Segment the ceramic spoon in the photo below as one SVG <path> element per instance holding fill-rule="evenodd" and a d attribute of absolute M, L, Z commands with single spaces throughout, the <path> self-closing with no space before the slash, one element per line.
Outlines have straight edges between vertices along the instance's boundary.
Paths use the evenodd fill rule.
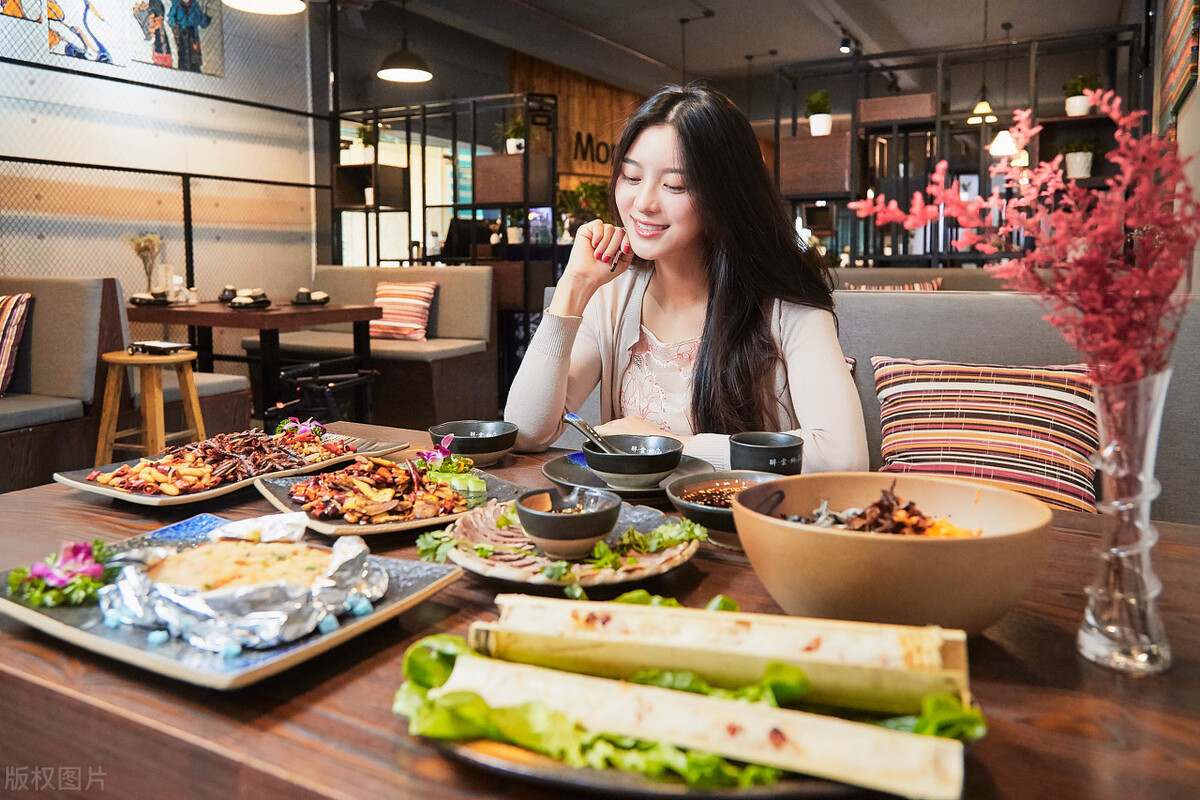
<path fill-rule="evenodd" d="M 574 413 L 566 413 L 563 418 L 567 423 L 573 426 L 603 451 L 610 454 L 619 455 L 626 453 L 613 445 L 605 439 L 586 421 Z"/>

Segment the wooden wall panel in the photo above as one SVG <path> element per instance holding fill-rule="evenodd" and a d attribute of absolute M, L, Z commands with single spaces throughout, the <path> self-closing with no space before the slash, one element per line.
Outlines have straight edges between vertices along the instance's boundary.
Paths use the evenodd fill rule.
<path fill-rule="evenodd" d="M 844 133 L 818 137 L 805 136 L 783 137 L 780 142 L 780 190 L 784 196 L 830 194 L 843 194 L 849 192 L 850 134 Z"/>
<path fill-rule="evenodd" d="M 857 108 L 860 124 L 883 121 L 927 118 L 936 115 L 936 94 L 932 92 L 859 99 Z"/>
<path fill-rule="evenodd" d="M 580 73 L 551 64 L 522 53 L 511 52 L 509 66 L 510 90 L 514 92 L 533 92 L 553 94 L 558 97 L 558 168 L 560 189 L 572 188 L 583 180 L 609 180 L 611 173 L 611 149 L 615 144 L 625 120 L 645 98 L 639 94 L 613 86 Z M 590 153 L 585 150 L 589 134 L 592 142 Z"/>

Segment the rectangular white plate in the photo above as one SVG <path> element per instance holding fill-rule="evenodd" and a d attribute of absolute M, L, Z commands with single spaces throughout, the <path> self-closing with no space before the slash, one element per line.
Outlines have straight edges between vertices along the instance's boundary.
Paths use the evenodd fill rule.
<path fill-rule="evenodd" d="M 360 524 L 334 520 L 322 520 L 309 516 L 307 525 L 310 530 L 333 536 L 346 535 L 362 535 L 395 532 L 449 524 L 467 512 L 458 513 L 429 518 L 374 524 Z M 289 494 L 292 486 L 306 477 L 302 476 L 281 477 L 273 476 L 255 481 L 255 485 L 271 504 L 283 512 L 301 511 L 301 506 L 291 501 Z M 487 486 L 487 500 L 496 499 L 502 502 L 513 500 L 526 489 L 510 482 L 476 469 L 471 472 L 484 480 Z"/>
<path fill-rule="evenodd" d="M 252 485 L 257 478 L 250 478 L 216 487 L 202 492 L 172 496 L 159 494 L 153 495 L 137 493 L 114 488 L 88 480 L 87 476 L 97 469 L 103 472 L 111 472 L 123 464 L 136 465 L 141 458 L 106 465 L 102 467 L 77 470 L 53 474 L 53 479 L 57 482 L 85 492 L 148 506 L 165 506 L 186 505 L 206 501 Z M 292 469 L 269 473 L 262 477 L 276 477 L 312 473 L 353 460 L 358 455 L 381 456 L 407 448 L 409 443 L 389 443 L 376 440 L 342 436 L 335 434 L 326 434 L 324 438 L 341 439 L 357 448 L 354 453 Z"/>

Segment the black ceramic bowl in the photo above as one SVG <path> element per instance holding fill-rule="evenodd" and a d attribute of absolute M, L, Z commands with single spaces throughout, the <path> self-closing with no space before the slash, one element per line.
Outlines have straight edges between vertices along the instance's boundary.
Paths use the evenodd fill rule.
<path fill-rule="evenodd" d="M 730 470 L 695 474 L 680 477 L 667 484 L 666 491 L 669 499 L 682 516 L 708 528 L 709 542 L 719 546 L 740 550 L 741 546 L 736 531 L 731 504 L 733 495 L 745 488 L 761 483 L 779 479 L 779 475 L 767 472 L 748 470 Z"/>
<path fill-rule="evenodd" d="M 428 428 L 433 444 L 439 444 L 448 433 L 454 436 L 448 447 L 451 453 L 471 458 L 476 466 L 481 467 L 496 463 L 514 446 L 518 430 L 515 424 L 503 421 L 462 420 L 442 423 Z"/>
<path fill-rule="evenodd" d="M 577 559 L 586 557 L 591 553 L 596 542 L 605 537 L 617 522 L 622 501 L 618 495 L 601 489 L 578 487 L 569 492 L 554 488 L 529 491 L 519 496 L 515 505 L 524 533 L 532 541 L 549 557 L 564 559 Z"/>
<path fill-rule="evenodd" d="M 624 452 L 620 454 L 612 454 L 601 451 L 592 441 L 584 441 L 583 451 L 587 465 L 609 486 L 618 489 L 643 489 L 655 486 L 677 468 L 682 457 L 683 445 L 679 440 L 663 435 L 640 435 L 616 434 L 603 437 Z"/>

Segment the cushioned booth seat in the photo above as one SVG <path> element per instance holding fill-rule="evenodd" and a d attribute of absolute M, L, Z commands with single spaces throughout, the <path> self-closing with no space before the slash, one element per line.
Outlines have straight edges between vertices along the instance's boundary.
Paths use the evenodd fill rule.
<path fill-rule="evenodd" d="M 209 373 L 193 372 L 198 396 L 202 398 L 233 392 L 250 391 L 250 381 L 246 376 L 221 373 Z M 172 371 L 163 371 L 163 388 L 164 402 L 168 403 L 180 401 L 180 393 L 177 375 Z"/>
<path fill-rule="evenodd" d="M 425 340 L 371 338 L 371 367 L 381 373 L 372 385 L 372 423 L 419 428 L 454 419 L 498 419 L 498 353 L 492 267 L 484 266 L 417 267 L 402 268 L 317 266 L 312 287 L 327 292 L 335 304 L 374 304 L 377 284 L 435 282 L 437 286 L 429 312 Z M 323 361 L 353 356 L 352 326 L 347 322 L 300 331 L 280 332 L 281 358 L 290 362 Z M 250 355 L 257 355 L 260 346 L 257 335 L 242 339 L 242 347 Z M 337 367 L 332 372 L 345 373 L 349 368 Z"/>
<path fill-rule="evenodd" d="M 124 349 L 131 338 L 124 310 L 125 296 L 115 278 L 52 278 L 0 275 L 0 295 L 29 292 L 32 296 L 8 391 L 0 400 L 0 493 L 49 482 L 54 472 L 90 467 L 95 454 L 106 371 L 101 368 L 100 353 Z M 239 376 L 211 375 L 197 380 L 203 414 L 209 432 L 240 430 L 249 426 L 250 396 L 247 379 Z M 169 428 L 181 428 L 182 412 L 172 375 L 165 411 Z M 121 428 L 134 426 L 138 412 L 131 407 L 122 413 Z"/>
<path fill-rule="evenodd" d="M 943 291 L 919 292 L 844 291 L 834 293 L 842 352 L 856 362 L 855 381 L 864 412 L 872 470 L 882 467 L 880 408 L 871 361 L 872 356 L 946 360 L 977 364 L 1028 365 L 1073 364 L 1084 360 L 1064 339 L 1060 331 L 1044 319 L 1048 309 L 1033 295 L 1015 292 Z M 1200 509 L 1194 501 L 1192 488 L 1196 475 L 1200 473 L 1200 418 L 1194 412 L 1194 398 L 1200 395 L 1200 364 L 1194 355 L 1200 348 L 1200 316 L 1194 311 L 1184 317 L 1175 346 L 1174 372 L 1168 394 L 1158 452 L 1156 474 L 1163 491 L 1151 508 L 1155 520 L 1200 522 Z"/>
<path fill-rule="evenodd" d="M 73 398 L 66 398 L 43 395 L 21 394 L 10 394 L 3 397 L 4 402 L 0 403 L 0 431 L 12 431 L 22 428 L 80 418 L 84 417 L 84 405 L 80 400 Z"/>
<path fill-rule="evenodd" d="M 487 341 L 475 339 L 437 338 L 421 341 L 390 339 L 371 339 L 372 358 L 382 360 L 411 360 L 428 362 L 483 352 L 487 349 Z M 301 353 L 316 360 L 325 360 L 353 355 L 352 334 L 323 330 L 281 332 L 280 337 L 281 354 L 289 358 Z M 252 354 L 257 354 L 259 349 L 258 337 L 244 337 L 241 343 L 244 350 Z"/>

